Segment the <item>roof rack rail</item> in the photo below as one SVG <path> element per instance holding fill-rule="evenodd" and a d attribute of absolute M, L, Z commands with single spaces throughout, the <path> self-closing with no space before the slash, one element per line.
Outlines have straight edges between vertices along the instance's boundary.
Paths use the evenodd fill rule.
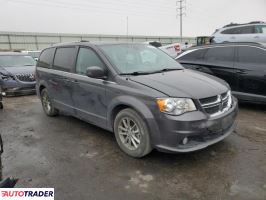
<path fill-rule="evenodd" d="M 233 23 L 228 24 L 222 27 L 224 28 L 233 26 L 242 25 L 242 24 L 235 23 L 231 22 Z"/>
<path fill-rule="evenodd" d="M 247 24 L 265 24 L 266 22 L 260 21 L 253 21 L 249 23 Z"/>
<path fill-rule="evenodd" d="M 233 23 L 233 22 L 222 27 L 224 28 L 234 26 L 244 25 L 253 24 L 266 24 L 266 22 L 260 21 L 251 21 L 253 22 L 238 24 L 240 23 Z"/>

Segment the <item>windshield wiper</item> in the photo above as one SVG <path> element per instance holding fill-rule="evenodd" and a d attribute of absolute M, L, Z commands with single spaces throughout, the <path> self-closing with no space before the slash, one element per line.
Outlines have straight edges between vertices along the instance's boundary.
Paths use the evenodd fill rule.
<path fill-rule="evenodd" d="M 164 68 L 164 69 L 152 71 L 146 71 L 148 72 L 142 71 L 137 71 L 129 73 L 120 73 L 120 75 L 131 75 L 135 76 L 140 75 L 146 75 L 151 74 L 164 72 L 178 70 L 182 70 L 182 68 Z"/>
<path fill-rule="evenodd" d="M 144 75 L 149 74 L 154 72 L 137 71 L 129 73 L 120 73 L 120 75 L 131 75 L 135 76 L 140 75 Z"/>
<path fill-rule="evenodd" d="M 182 70 L 182 68 L 163 68 L 163 69 L 155 71 L 153 72 L 156 73 L 165 72 L 169 71 Z"/>

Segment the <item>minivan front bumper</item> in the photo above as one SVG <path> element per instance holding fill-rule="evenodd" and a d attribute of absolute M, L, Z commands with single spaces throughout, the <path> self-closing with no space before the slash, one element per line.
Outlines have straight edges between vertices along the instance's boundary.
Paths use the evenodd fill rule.
<path fill-rule="evenodd" d="M 210 145 L 214 144 L 224 139 L 228 136 L 234 131 L 236 124 L 235 120 L 238 112 L 238 107 L 237 100 L 233 97 L 233 103 L 231 108 L 226 112 L 218 116 L 214 117 L 208 117 L 204 112 L 200 111 L 193 112 L 189 113 L 179 116 L 175 116 L 165 115 L 157 118 L 157 122 L 160 133 L 160 138 L 156 138 L 159 142 L 156 144 L 155 142 L 155 148 L 160 151 L 169 152 L 189 152 L 199 150 L 205 148 Z"/>

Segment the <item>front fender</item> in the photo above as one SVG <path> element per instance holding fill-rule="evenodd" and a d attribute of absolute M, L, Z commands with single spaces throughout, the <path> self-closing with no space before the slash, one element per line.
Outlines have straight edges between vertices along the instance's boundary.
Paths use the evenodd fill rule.
<path fill-rule="evenodd" d="M 157 125 L 153 114 L 149 108 L 145 103 L 134 97 L 130 96 L 118 96 L 111 101 L 107 108 L 107 128 L 111 131 L 113 131 L 113 124 L 114 118 L 113 113 L 115 109 L 119 106 L 126 106 L 131 108 L 138 112 L 143 118 L 147 125 L 150 132 L 150 134 L 152 142 L 158 139 L 159 135 L 160 135 L 158 126 Z M 149 104 L 149 102 L 147 99 L 147 104 Z"/>

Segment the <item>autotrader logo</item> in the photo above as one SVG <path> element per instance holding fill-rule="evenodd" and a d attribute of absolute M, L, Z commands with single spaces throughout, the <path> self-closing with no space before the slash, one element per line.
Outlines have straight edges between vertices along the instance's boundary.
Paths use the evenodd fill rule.
<path fill-rule="evenodd" d="M 35 199 L 42 200 L 54 200 L 54 188 L 0 188 L 0 199 L 7 200 L 37 200 Z"/>

